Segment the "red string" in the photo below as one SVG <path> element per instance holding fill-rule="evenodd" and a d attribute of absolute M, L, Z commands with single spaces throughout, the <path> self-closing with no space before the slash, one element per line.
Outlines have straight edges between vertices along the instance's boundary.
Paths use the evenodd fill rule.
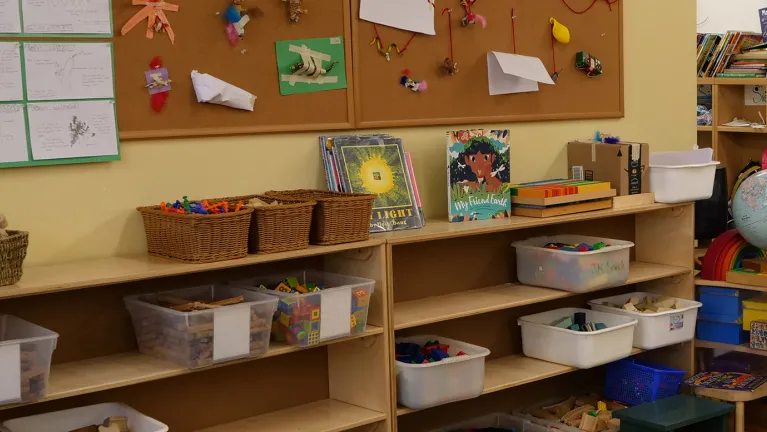
<path fill-rule="evenodd" d="M 514 8 L 511 9 L 512 29 L 513 49 L 514 54 L 518 53 L 517 52 L 516 42 L 515 29 L 515 19 Z"/>
<path fill-rule="evenodd" d="M 576 14 L 582 14 L 587 12 L 596 4 L 598 0 L 592 0 L 592 3 L 585 9 L 581 11 L 577 11 L 570 6 L 567 2 L 567 0 L 562 0 L 566 7 L 572 12 Z M 604 0 L 607 4 L 610 10 L 611 12 L 612 10 L 612 5 L 618 2 L 620 0 Z"/>
<path fill-rule="evenodd" d="M 552 47 L 552 51 L 553 65 L 554 69 L 553 69 L 555 73 L 557 72 L 556 61 L 555 43 L 555 39 L 552 31 L 551 37 Z"/>
<path fill-rule="evenodd" d="M 415 31 L 408 41 L 402 48 L 397 51 L 401 55 L 405 52 L 417 33 Z M 374 30 L 376 39 L 379 41 L 382 47 L 385 45 L 383 41 L 378 32 L 377 27 L 375 23 L 372 23 Z"/>
<path fill-rule="evenodd" d="M 448 8 L 444 8 L 442 12 L 443 17 L 446 11 L 448 15 L 449 35 L 449 57 L 451 62 L 454 62 L 453 48 L 452 27 L 451 15 L 452 9 Z"/>
<path fill-rule="evenodd" d="M 383 42 L 378 32 L 377 27 L 375 23 L 372 24 L 374 29 L 375 35 L 377 40 L 381 42 L 382 46 L 383 44 Z"/>
<path fill-rule="evenodd" d="M 399 53 L 401 54 L 405 52 L 412 41 L 416 35 L 416 32 L 414 32 L 410 39 L 408 41 L 400 51 Z"/>

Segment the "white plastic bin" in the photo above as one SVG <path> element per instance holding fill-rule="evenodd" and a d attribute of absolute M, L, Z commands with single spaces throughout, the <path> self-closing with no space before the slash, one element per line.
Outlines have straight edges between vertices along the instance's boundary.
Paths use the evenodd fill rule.
<path fill-rule="evenodd" d="M 650 153 L 650 189 L 655 195 L 655 201 L 663 203 L 677 203 L 708 199 L 712 196 L 716 168 L 719 162 L 712 161 L 713 149 L 707 148 L 691 151 Z"/>
<path fill-rule="evenodd" d="M 170 428 L 158 421 L 146 416 L 127 406 L 117 403 L 105 403 L 96 405 L 82 407 L 9 420 L 1 424 L 10 432 L 64 432 L 102 423 L 107 417 L 120 416 L 128 418 L 128 425 L 132 432 L 167 432 Z"/>
<path fill-rule="evenodd" d="M 547 287 L 578 293 L 618 286 L 626 283 L 628 277 L 630 258 L 630 248 L 634 246 L 633 242 L 612 239 L 575 235 L 556 235 L 554 236 L 538 237 L 512 243 L 516 250 L 517 277 L 523 284 Z M 598 250 L 586 252 L 571 252 L 543 248 L 548 243 L 578 244 L 583 243 L 594 244 L 602 242 L 610 246 Z"/>
<path fill-rule="evenodd" d="M 639 321 L 634 332 L 633 347 L 649 350 L 687 341 L 694 339 L 698 308 L 703 304 L 696 301 L 680 299 L 676 299 L 681 307 L 672 311 L 653 313 L 641 313 L 603 305 L 606 302 L 621 305 L 625 304 L 633 295 L 641 299 L 647 296 L 659 297 L 650 293 L 636 292 L 588 301 L 591 308 L 598 311 L 627 316 Z"/>
<path fill-rule="evenodd" d="M 523 351 L 526 356 L 582 369 L 587 369 L 631 356 L 634 329 L 638 320 L 626 316 L 577 308 L 563 308 L 537 314 L 520 317 L 517 322 L 521 327 Z M 551 326 L 562 317 L 572 317 L 577 312 L 586 312 L 586 322 L 605 323 L 606 329 L 590 332 L 582 332 Z"/>
<path fill-rule="evenodd" d="M 57 344 L 58 334 L 39 326 L 13 316 L 0 314 L 0 405 L 20 402 L 25 403 L 33 402 L 44 398 L 46 394 L 52 356 Z"/>
<path fill-rule="evenodd" d="M 196 368 L 238 358 L 260 356 L 266 354 L 269 344 L 269 331 L 277 302 L 277 298 L 234 286 L 214 285 L 163 292 L 154 294 L 129 296 L 124 299 L 131 316 L 140 352 L 172 361 L 189 368 Z M 210 301 L 227 299 L 241 295 L 245 298 L 245 302 L 202 311 L 180 312 L 158 305 L 158 297 L 167 296 L 191 301 L 196 300 Z"/>
<path fill-rule="evenodd" d="M 498 413 L 488 415 L 456 424 L 448 427 L 434 430 L 431 432 L 464 432 L 489 428 L 512 429 L 516 432 L 551 432 L 548 427 L 538 425 L 527 419 L 507 414 Z"/>
<path fill-rule="evenodd" d="M 488 349 L 478 346 L 434 335 L 423 335 L 396 339 L 396 343 L 415 343 L 422 346 L 429 341 L 437 340 L 442 344 L 446 344 L 450 346 L 448 353 L 451 357 L 438 362 L 425 364 L 409 364 L 396 361 L 397 385 L 397 398 L 399 403 L 409 408 L 419 410 L 447 403 L 478 397 L 483 392 L 484 381 L 485 357 L 491 353 Z M 468 355 L 456 356 L 461 350 Z"/>
<path fill-rule="evenodd" d="M 367 323 L 368 308 L 375 286 L 375 280 L 309 270 L 290 272 L 237 282 L 262 293 L 279 298 L 276 315 L 272 327 L 272 334 L 275 340 L 293 345 L 304 346 L 315 345 L 328 340 L 363 333 Z M 276 292 L 272 289 L 289 277 L 296 277 L 300 284 L 313 283 L 329 287 L 321 291 L 304 294 L 292 294 Z"/>

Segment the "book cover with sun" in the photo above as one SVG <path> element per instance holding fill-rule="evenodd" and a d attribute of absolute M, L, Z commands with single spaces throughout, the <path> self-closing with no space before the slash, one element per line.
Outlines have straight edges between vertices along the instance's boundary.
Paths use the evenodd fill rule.
<path fill-rule="evenodd" d="M 454 222 L 505 218 L 511 215 L 510 159 L 510 134 L 508 130 L 462 130 L 447 132 L 448 197 L 449 207 L 449 221 Z"/>
<path fill-rule="evenodd" d="M 341 182 L 345 184 L 345 190 L 355 193 L 376 194 L 370 225 L 371 232 L 387 231 L 412 228 L 419 228 L 423 227 L 407 169 L 405 156 L 401 141 L 395 138 L 386 138 L 379 143 L 366 145 L 358 142 L 336 142 L 336 149 L 339 155 Z"/>

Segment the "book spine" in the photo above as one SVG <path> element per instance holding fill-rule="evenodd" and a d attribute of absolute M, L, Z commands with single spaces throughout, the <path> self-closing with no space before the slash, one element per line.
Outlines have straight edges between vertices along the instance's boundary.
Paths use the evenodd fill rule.
<path fill-rule="evenodd" d="M 752 73 L 717 73 L 716 76 L 718 78 L 754 78 L 763 77 L 763 75 Z"/>
<path fill-rule="evenodd" d="M 405 156 L 410 179 L 413 187 L 413 191 L 415 196 L 415 200 L 419 211 L 422 222 L 425 223 L 425 220 L 423 212 L 422 204 L 417 183 L 415 172 L 413 166 L 410 152 L 405 152 Z"/>

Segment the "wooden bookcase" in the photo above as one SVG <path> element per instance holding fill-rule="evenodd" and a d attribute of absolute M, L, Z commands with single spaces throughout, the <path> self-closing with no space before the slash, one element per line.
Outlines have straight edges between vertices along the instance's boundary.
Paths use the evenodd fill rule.
<path fill-rule="evenodd" d="M 27 268 L 20 284 L 0 289 L 0 313 L 10 313 L 60 333 L 46 399 L 33 404 L 0 407 L 0 420 L 107 401 L 123 402 L 169 425 L 173 432 L 203 431 L 210 432 L 338 432 L 424 431 L 490 412 L 510 411 L 530 403 L 602 386 L 604 369 L 579 370 L 523 356 L 517 317 L 566 306 L 585 306 L 589 299 L 637 290 L 693 299 L 693 204 L 652 204 L 543 219 L 516 217 L 501 220 L 456 224 L 430 222 L 424 229 L 376 235 L 364 242 L 267 255 L 255 255 L 239 260 L 197 265 L 181 264 L 151 257 L 110 258 L 66 264 Z M 305 349 L 273 343 L 265 357 L 237 360 L 197 370 L 190 370 L 138 353 L 129 316 L 122 303 L 125 295 L 226 281 L 298 268 L 309 268 L 371 278 L 377 281 L 365 334 Z M 627 285 L 581 295 L 517 284 L 514 251 L 509 244 L 516 239 L 559 233 L 597 235 L 635 242 Z M 486 365 L 484 392 L 481 397 L 416 412 L 396 405 L 395 335 L 434 334 L 484 346 L 492 350 Z M 633 351 L 637 356 L 693 372 L 693 341 L 648 352 Z"/>

